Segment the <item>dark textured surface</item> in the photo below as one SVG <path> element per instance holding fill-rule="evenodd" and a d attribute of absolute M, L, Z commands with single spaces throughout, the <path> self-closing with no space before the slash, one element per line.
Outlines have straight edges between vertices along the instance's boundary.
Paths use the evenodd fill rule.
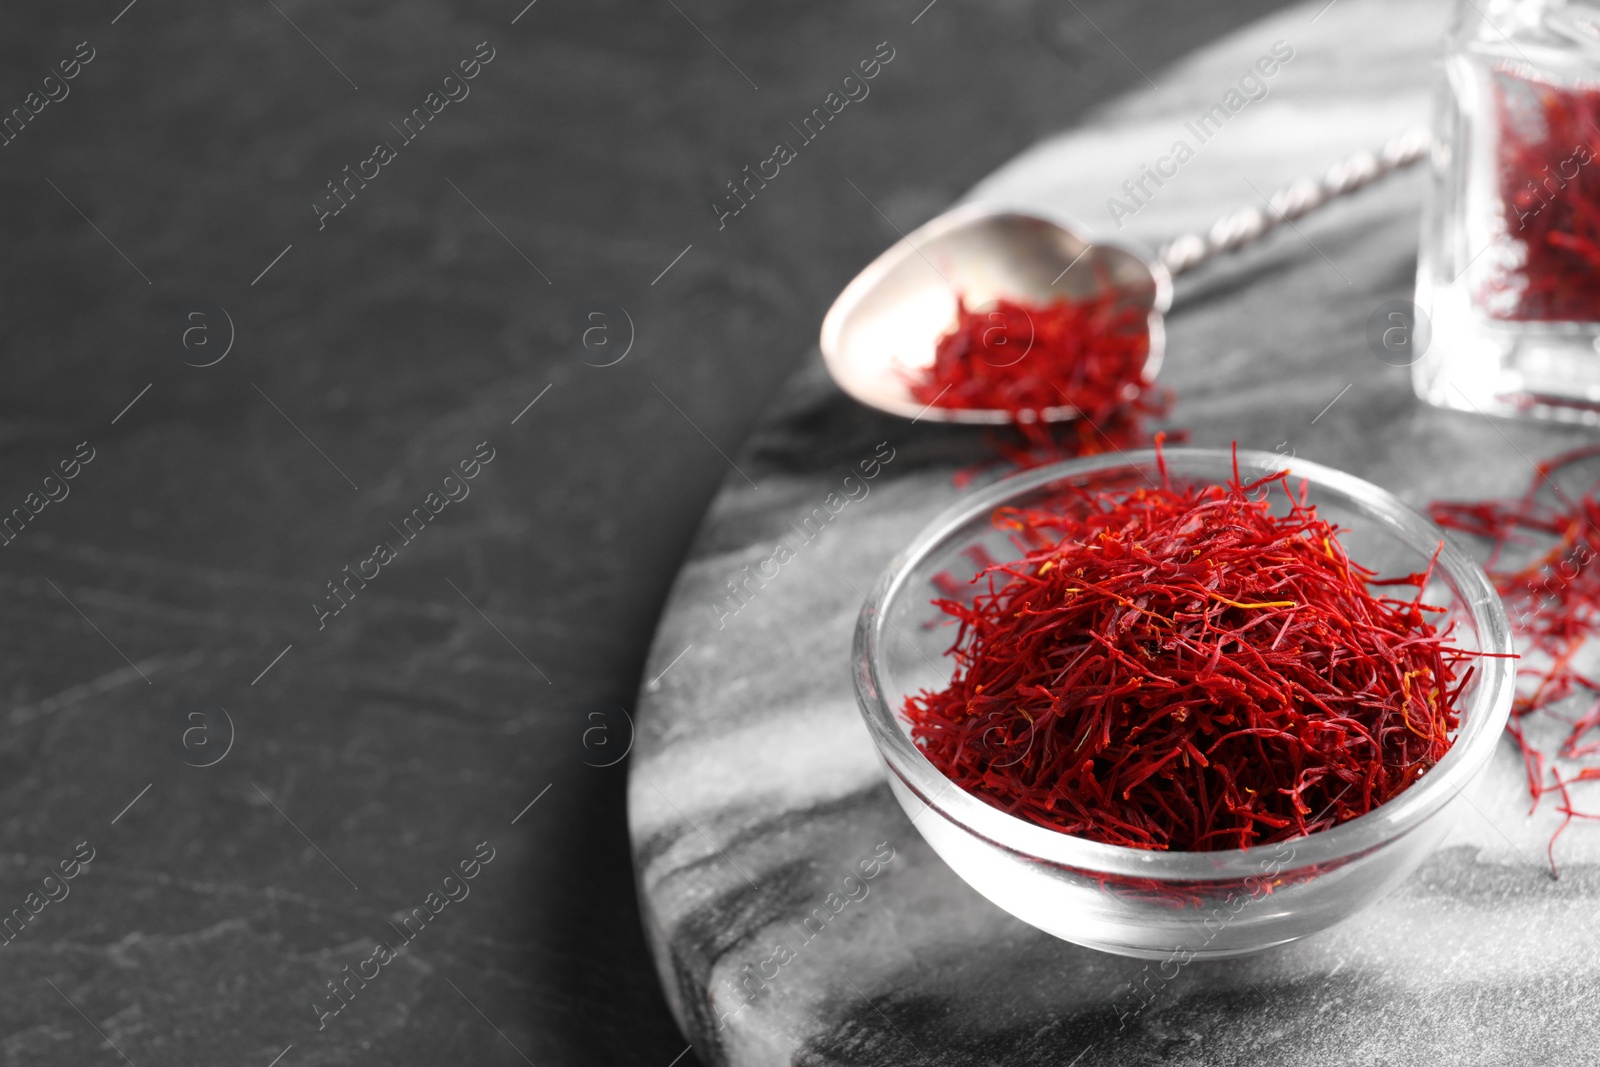
<path fill-rule="evenodd" d="M 742 1067 L 857 1064 L 1200 1065 L 1591 1063 L 1594 1028 L 1582 1007 L 1600 993 L 1600 926 L 1594 922 L 1600 834 L 1575 825 L 1557 845 L 1563 878 L 1551 880 L 1544 848 L 1560 818 L 1548 801 L 1530 818 L 1523 769 L 1509 740 L 1469 790 L 1445 845 L 1391 894 L 1338 926 L 1258 956 L 1180 966 L 1176 972 L 1060 942 L 1003 912 L 958 878 L 926 844 L 890 792 L 851 692 L 850 639 L 863 592 L 922 527 L 956 498 L 951 474 L 986 455 L 978 433 L 875 416 L 840 395 L 813 354 L 737 461 L 756 487 L 732 475 L 717 497 L 665 609 L 644 686 L 628 807 L 649 931 L 671 1002 L 708 1061 Z M 1423 172 L 1393 177 L 1178 283 L 1163 379 L 1179 396 L 1169 421 L 1202 447 L 1277 450 L 1345 469 L 1415 503 L 1520 491 L 1538 458 L 1590 439 L 1584 431 L 1433 409 L 1414 399 L 1406 371 L 1377 361 L 1364 338 L 1369 314 L 1413 285 Z M 1428 115 L 1429 67 L 1450 7 L 1442 0 L 1321 0 L 1289 9 L 1166 70 L 1068 136 L 1038 147 L 982 182 L 971 197 L 1075 215 L 1104 229 L 1103 199 L 1181 134 L 1183 119 L 1220 94 L 1275 38 L 1293 42 L 1297 54 L 1268 99 L 1233 119 L 1128 228 L 1149 242 L 1207 224 L 1218 212 L 1385 139 Z M 846 504 L 819 537 L 805 539 L 794 527 L 882 440 L 894 453 L 864 499 Z M 826 897 L 881 842 L 895 852 L 864 898 L 835 909 Z M 748 581 L 743 603 L 729 599 L 730 584 L 754 574 L 782 541 L 797 557 Z M 1154 1000 L 1133 1014 L 1132 984 L 1149 981 Z M 820 906 L 837 914 L 818 930 L 801 928 Z"/>
<path fill-rule="evenodd" d="M 0 506 L 15 507 L 84 439 L 96 458 L 2 553 L 5 729 L 0 909 L 16 908 L 85 839 L 98 857 L 2 951 L 0 1063 L 269 1063 L 395 1063 L 667 1063 L 682 1050 L 640 938 L 624 823 L 624 765 L 598 768 L 624 749 L 647 641 L 688 538 L 727 467 L 706 437 L 730 453 L 811 338 L 830 295 L 901 228 L 919 223 L 1015 152 L 1199 43 L 1273 4 L 1026 3 L 910 5 L 637 3 L 181 4 L 115 1 L 9 10 L 0 37 L 0 109 L 16 107 L 83 40 L 95 57 L 0 153 L 0 221 L 7 238 L 0 326 L 8 387 L 0 407 Z M 897 50 L 872 90 L 721 233 L 710 201 L 883 40 Z M 320 1033 L 315 1008 L 324 986 L 486 839 L 497 858 Z M 497 453 L 470 489 L 320 632 L 311 604 L 486 439 Z M 320 233 L 311 203 L 484 40 L 493 62 Z M 638 332 L 628 359 L 604 370 L 581 363 L 572 325 L 592 301 L 625 306 Z M 171 335 L 195 300 L 224 307 L 238 333 L 228 357 L 208 369 L 184 365 Z M 220 706 L 237 729 L 232 750 L 211 768 L 186 767 L 171 738 L 203 709 L 221 745 Z M 817 463 L 830 446 L 809 437 L 792 462 Z"/>

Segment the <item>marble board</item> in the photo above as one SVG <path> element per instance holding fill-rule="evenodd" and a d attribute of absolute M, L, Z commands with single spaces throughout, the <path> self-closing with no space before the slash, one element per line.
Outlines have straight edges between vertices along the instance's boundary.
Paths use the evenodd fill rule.
<path fill-rule="evenodd" d="M 957 878 L 923 842 L 892 797 L 852 696 L 849 640 L 863 594 L 896 551 L 957 496 L 952 474 L 991 455 L 979 431 L 896 420 L 859 407 L 830 384 L 814 351 L 732 465 L 664 609 L 640 698 L 628 800 L 643 918 L 669 1001 L 696 1054 L 709 1065 L 1063 1064 L 1549 1064 L 1593 1062 L 1596 1027 L 1588 1013 L 1600 991 L 1600 826 L 1575 826 L 1559 842 L 1560 880 L 1552 879 L 1545 847 L 1558 818 L 1548 802 L 1532 816 L 1516 752 L 1505 742 L 1443 847 L 1395 893 L 1338 927 L 1261 956 L 1191 965 L 1147 983 L 1147 964 L 1059 942 L 999 910 Z M 1367 319 L 1383 302 L 1410 296 L 1425 174 L 1418 168 L 1363 191 L 1237 255 L 1178 279 L 1162 379 L 1179 397 L 1168 421 L 1198 445 L 1251 447 L 1314 459 L 1372 480 L 1412 502 L 1517 492 L 1531 475 L 1531 461 L 1590 438 L 1584 431 L 1431 409 L 1414 398 L 1407 371 L 1379 362 L 1366 344 Z M 1203 48 L 1075 131 L 1035 147 L 980 184 L 967 199 L 1068 214 L 1093 230 L 1157 244 L 1428 119 L 1435 66 L 1451 7 L 1433 0 L 1315 0 Z M 1106 201 L 1183 139 L 1193 152 L 1136 210 L 1115 219 Z M 1190 123 L 1236 89 L 1250 99 L 1201 142 Z M 834 515 L 823 504 L 864 461 L 877 470 Z M 1273 48 L 1293 54 L 1258 84 L 1240 81 Z M 1143 1011 L 1127 1011 L 1133 982 L 1157 991 Z"/>

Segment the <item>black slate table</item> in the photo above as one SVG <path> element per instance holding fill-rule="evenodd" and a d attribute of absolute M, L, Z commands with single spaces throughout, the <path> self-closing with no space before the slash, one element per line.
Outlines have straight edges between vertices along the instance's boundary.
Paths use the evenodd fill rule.
<path fill-rule="evenodd" d="M 11 5 L 0 27 L 0 233 L 0 513 L 25 529 L 1 548 L 0 915 L 30 916 L 0 951 L 0 1064 L 634 1064 L 694 1063 L 666 1008 L 640 930 L 625 819 L 627 720 L 661 602 L 732 451 L 804 349 L 832 292 L 899 227 L 913 227 L 1021 148 L 1278 0 L 1194 6 L 1176 0 L 729 6 L 702 0 L 479 0 L 323 5 L 294 0 L 215 4 L 99 0 L 75 5 Z M 723 231 L 710 207 L 725 186 L 883 40 L 898 50 L 871 92 Z M 485 440 L 496 457 L 413 538 L 402 523 Z M 620 363 L 581 345 L 588 313 L 611 305 L 632 316 L 636 344 Z M 418 908 L 487 840 L 495 857 L 411 939 Z M 327 625 L 328 582 L 365 569 L 380 540 L 400 549 Z M 493 57 L 463 89 L 444 80 L 486 42 Z M 371 974 L 378 940 L 409 945 L 361 988 L 344 969 Z M 355 996 L 319 1030 L 334 978 Z M 396 158 L 371 164 L 378 141 L 396 142 Z M 61 482 L 81 443 L 94 457 Z"/>

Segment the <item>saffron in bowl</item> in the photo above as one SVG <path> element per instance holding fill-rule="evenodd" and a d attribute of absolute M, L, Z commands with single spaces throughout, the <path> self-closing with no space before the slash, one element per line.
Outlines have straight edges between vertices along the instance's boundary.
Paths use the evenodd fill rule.
<path fill-rule="evenodd" d="M 967 597 L 938 597 L 934 603 L 956 627 L 953 676 L 945 687 L 908 696 L 902 710 L 920 751 L 953 783 L 1014 816 L 1090 840 L 1132 848 L 1189 851 L 1243 849 L 1304 836 L 1368 813 L 1417 781 L 1448 752 L 1459 720 L 1455 704 L 1477 657 L 1452 644 L 1443 609 L 1421 601 L 1436 564 L 1385 580 L 1347 557 L 1337 529 L 1296 493 L 1283 470 L 1244 483 L 1237 471 L 1226 484 L 1173 486 L 1158 447 L 1159 481 L 1120 490 L 1093 490 L 1069 483 L 1058 496 L 995 510 L 993 520 L 1022 555 L 981 568 Z"/>

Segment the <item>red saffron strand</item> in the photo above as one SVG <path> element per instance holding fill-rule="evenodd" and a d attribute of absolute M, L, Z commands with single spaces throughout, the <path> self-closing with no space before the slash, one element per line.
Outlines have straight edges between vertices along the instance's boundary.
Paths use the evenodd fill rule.
<path fill-rule="evenodd" d="M 1245 484 L 1174 487 L 1163 471 L 1161 487 L 1096 491 L 1076 487 L 1028 507 L 998 508 L 993 522 L 1024 546 L 1023 558 L 986 567 L 973 579 L 977 592 L 933 601 L 956 625 L 953 676 L 946 688 L 909 697 L 904 708 L 915 743 L 952 782 L 1002 810 L 1045 827 L 1111 844 L 1143 849 L 1198 851 L 1244 848 L 1303 836 L 1364 814 L 1411 785 L 1445 755 L 1459 723 L 1455 702 L 1472 673 L 1457 670 L 1473 654 L 1454 647 L 1419 598 L 1429 572 L 1403 579 L 1419 589 L 1411 600 L 1373 594 L 1374 574 L 1344 556 L 1335 528 L 1290 488 L 1286 472 Z M 1289 511 L 1276 514 L 1268 496 L 1281 486 Z"/>
<path fill-rule="evenodd" d="M 1485 303 L 1495 317 L 1516 321 L 1595 321 L 1600 315 L 1600 158 L 1600 88 L 1563 87 L 1506 70 L 1496 70 L 1494 98 L 1500 133 L 1497 163 L 1506 230 L 1520 262 L 1497 273 L 1488 283 Z"/>
<path fill-rule="evenodd" d="M 1554 793 L 1563 820 L 1548 844 L 1552 874 L 1558 876 L 1553 846 L 1573 818 L 1600 818 L 1574 809 L 1570 786 L 1600 777 L 1600 682 L 1574 665 L 1590 640 L 1600 635 L 1600 569 L 1592 565 L 1600 552 L 1600 480 L 1576 495 L 1563 491 L 1553 479 L 1560 471 L 1600 456 L 1600 446 L 1588 446 L 1561 454 L 1539 463 L 1527 490 L 1518 498 L 1471 501 L 1437 501 L 1429 507 L 1436 524 L 1483 539 L 1490 545 L 1486 570 L 1503 600 L 1519 651 L 1518 690 L 1506 730 L 1521 753 L 1533 815 L 1546 793 Z M 1565 735 L 1553 753 L 1539 747 L 1529 736 L 1530 724 L 1554 720 Z M 1578 771 L 1564 775 L 1559 762 L 1579 763 Z M 1567 706 L 1580 701 L 1581 715 L 1566 717 Z M 1547 490 L 1554 503 L 1541 502 L 1540 491 Z"/>
<path fill-rule="evenodd" d="M 1012 434 L 991 434 L 990 441 L 1004 459 L 1023 469 L 1063 459 L 1140 446 L 1148 440 L 1145 417 L 1165 415 L 1171 396 L 1143 378 L 1151 344 L 1146 311 L 1130 306 L 1107 288 L 1098 295 L 1078 300 L 1061 299 L 1038 305 L 1003 298 L 976 310 L 959 297 L 956 321 L 939 340 L 933 363 L 908 376 L 911 395 L 919 402 L 948 408 L 1004 410 L 1012 417 Z M 1051 424 L 1038 417 L 1041 410 L 1065 406 L 1075 408 L 1081 417 Z"/>

